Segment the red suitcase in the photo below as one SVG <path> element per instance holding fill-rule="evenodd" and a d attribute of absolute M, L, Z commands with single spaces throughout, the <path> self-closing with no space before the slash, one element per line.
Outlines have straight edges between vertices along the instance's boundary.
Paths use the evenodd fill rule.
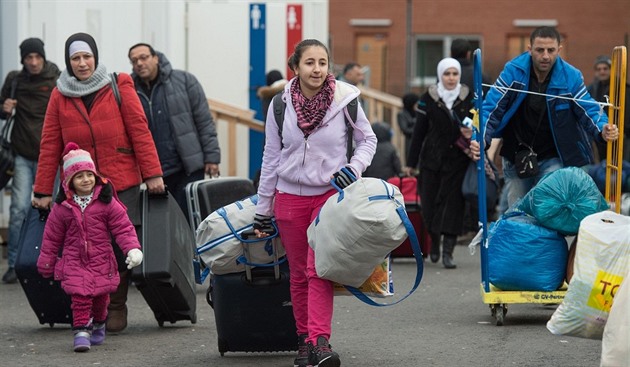
<path fill-rule="evenodd" d="M 431 240 L 423 219 L 421 211 L 421 200 L 417 190 L 417 177 L 391 177 L 388 182 L 398 187 L 401 191 L 405 200 L 406 211 L 410 220 L 413 225 L 417 235 L 424 258 L 428 256 L 431 246 Z M 409 239 L 406 239 L 400 246 L 391 252 L 391 257 L 413 257 L 413 253 Z"/>

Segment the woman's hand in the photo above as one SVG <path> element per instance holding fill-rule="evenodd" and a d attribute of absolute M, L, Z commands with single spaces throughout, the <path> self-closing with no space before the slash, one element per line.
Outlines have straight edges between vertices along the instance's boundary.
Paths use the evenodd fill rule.
<path fill-rule="evenodd" d="M 32 206 L 37 209 L 40 209 L 49 210 L 52 202 L 52 196 L 46 196 L 40 198 L 34 197 L 32 200 Z"/>
<path fill-rule="evenodd" d="M 460 127 L 460 131 L 463 136 L 467 139 L 471 139 L 473 134 L 473 130 L 471 128 L 465 127 Z"/>
<path fill-rule="evenodd" d="M 163 193 L 165 192 L 165 188 L 164 184 L 163 179 L 162 177 L 154 177 L 146 180 L 145 183 L 149 192 L 149 193 L 156 194 Z"/>

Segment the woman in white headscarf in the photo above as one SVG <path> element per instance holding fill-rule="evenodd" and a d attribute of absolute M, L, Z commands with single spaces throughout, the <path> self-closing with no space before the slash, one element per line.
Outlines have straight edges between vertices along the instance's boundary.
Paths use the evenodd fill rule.
<path fill-rule="evenodd" d="M 440 240 L 443 234 L 443 250 L 442 258 L 444 267 L 449 269 L 456 268 L 452 255 L 458 236 L 462 233 L 465 201 L 461 190 L 462 184 L 470 159 L 468 155 L 471 130 L 462 126 L 462 122 L 466 117 L 470 117 L 473 93 L 466 85 L 460 85 L 461 67 L 458 61 L 452 58 L 445 58 L 439 62 L 437 69 L 439 80 L 438 85 L 431 85 L 419 100 L 417 119 L 406 163 L 406 171 L 408 175 L 420 162 L 419 191 L 422 202 L 422 213 L 432 239 L 430 257 L 432 262 L 437 262 L 440 257 Z"/>

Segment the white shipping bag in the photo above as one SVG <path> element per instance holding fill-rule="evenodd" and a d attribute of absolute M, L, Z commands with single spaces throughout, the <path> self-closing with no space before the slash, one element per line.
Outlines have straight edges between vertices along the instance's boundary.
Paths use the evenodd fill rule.
<path fill-rule="evenodd" d="M 258 266 L 273 264 L 276 257 L 274 253 L 272 241 L 276 241 L 277 258 L 285 255 L 285 251 L 280 242 L 277 229 L 275 235 L 262 239 L 255 238 L 249 239 L 242 238 L 242 233 L 253 229 L 253 224 L 258 196 L 254 195 L 218 209 L 212 213 L 201 222 L 196 231 L 196 253 L 200 258 L 203 265 L 209 268 L 211 273 L 218 275 L 245 271 L 245 265 Z"/>
<path fill-rule="evenodd" d="M 550 332 L 557 335 L 567 335 L 595 339 L 601 339 L 609 314 L 615 294 L 630 269 L 630 218 L 610 211 L 603 211 L 586 217 L 580 222 L 573 269 L 573 275 L 563 302 L 557 308 L 548 322 L 547 327 Z"/>
<path fill-rule="evenodd" d="M 354 287 L 360 287 L 370 276 L 378 264 L 382 263 L 386 256 L 407 238 L 407 232 L 401 215 L 408 219 L 406 215 L 403 196 L 397 187 L 380 179 L 372 178 L 360 178 L 349 186 L 330 197 L 322 207 L 318 217 L 312 222 L 307 231 L 309 245 L 313 248 L 315 255 L 315 266 L 318 277 Z"/>
<path fill-rule="evenodd" d="M 624 281 L 617 291 L 614 300 L 603 334 L 602 344 L 601 367 L 630 367 L 630 315 L 628 311 L 630 310 L 630 282 Z M 627 280 L 630 273 L 625 275 Z"/>

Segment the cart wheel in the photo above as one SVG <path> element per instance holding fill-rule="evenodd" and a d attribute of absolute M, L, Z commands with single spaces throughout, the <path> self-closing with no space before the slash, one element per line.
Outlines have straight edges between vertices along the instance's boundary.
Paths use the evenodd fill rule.
<path fill-rule="evenodd" d="M 49 323 L 49 327 L 52 328 L 54 327 L 54 323 L 50 322 L 52 323 Z"/>
<path fill-rule="evenodd" d="M 163 320 L 159 320 L 158 323 L 159 327 L 163 327 L 164 326 L 164 322 Z"/>
<path fill-rule="evenodd" d="M 498 326 L 502 326 L 504 322 L 505 315 L 507 314 L 507 305 L 500 304 L 496 306 L 495 311 L 496 325 Z"/>

